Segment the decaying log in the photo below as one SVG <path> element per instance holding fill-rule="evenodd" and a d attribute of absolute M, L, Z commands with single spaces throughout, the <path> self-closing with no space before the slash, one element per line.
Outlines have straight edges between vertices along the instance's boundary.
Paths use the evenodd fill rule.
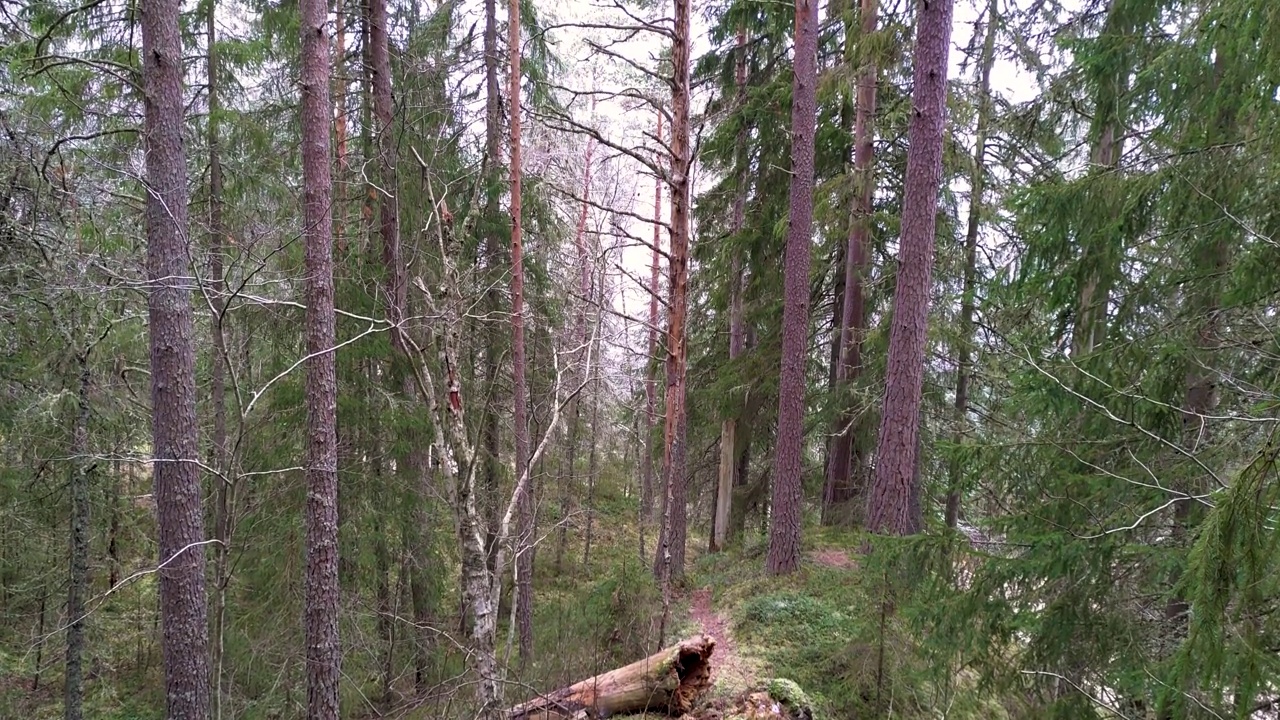
<path fill-rule="evenodd" d="M 646 658 L 515 706 L 507 711 L 510 720 L 576 720 L 580 718 L 606 718 L 618 715 L 648 711 L 677 716 L 690 710 L 698 698 L 711 684 L 709 659 L 715 647 L 715 640 L 706 634 L 680 642 Z"/>

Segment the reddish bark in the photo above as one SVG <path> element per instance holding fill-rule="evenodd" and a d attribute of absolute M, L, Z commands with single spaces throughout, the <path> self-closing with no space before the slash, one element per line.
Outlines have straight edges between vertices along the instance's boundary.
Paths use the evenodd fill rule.
<path fill-rule="evenodd" d="M 208 639 L 204 541 L 196 403 L 194 320 L 189 287 L 189 264 L 187 171 L 182 136 L 184 117 L 182 51 L 178 0 L 145 0 L 141 5 L 141 21 L 145 118 L 147 272 L 150 288 L 148 297 L 155 494 L 158 520 L 159 586 L 167 717 L 199 720 L 209 717 Z"/>
<path fill-rule="evenodd" d="M 862 61 L 857 80 L 857 105 L 854 133 L 854 201 L 843 271 L 844 288 L 838 343 L 841 350 L 836 369 L 836 387 L 845 388 L 860 377 L 862 369 L 862 348 L 867 325 L 864 282 L 867 272 L 873 195 L 875 187 L 873 150 L 878 68 L 875 58 L 868 54 Z M 854 438 L 858 431 L 855 408 L 849 406 L 839 415 L 834 428 L 823 498 L 824 521 L 830 523 L 840 519 L 849 519 L 849 514 L 840 512 L 840 508 L 852 502 L 862 491 L 860 479 L 855 481 L 854 472 L 861 476 L 862 459 L 852 459 Z M 878 19 L 878 0 L 861 0 L 861 35 L 864 39 L 876 31 Z"/>
<path fill-rule="evenodd" d="M 514 402 L 515 472 L 517 479 L 527 476 L 530 448 L 529 428 L 526 415 L 527 402 L 523 296 L 524 287 L 521 203 L 521 133 L 520 0 L 509 0 L 508 39 L 510 73 L 508 90 L 511 152 L 510 169 L 512 280 L 513 384 Z M 530 476 L 520 491 L 516 553 L 516 608 L 520 657 L 524 661 L 531 657 L 533 637 L 532 618 L 533 486 Z"/>
<path fill-rule="evenodd" d="M 303 207 L 306 279 L 306 374 L 307 438 L 304 474 L 307 487 L 304 616 L 309 719 L 329 720 L 338 718 L 341 650 L 339 642 L 338 507 L 336 420 L 337 390 L 336 384 L 334 290 L 333 284 L 330 141 L 330 42 L 326 36 L 327 4 L 324 0 L 300 0 L 302 157 L 304 188 Z"/>
<path fill-rule="evenodd" d="M 816 113 L 816 79 L 818 6 L 816 0 L 797 0 L 795 22 L 795 62 L 792 119 L 792 171 L 789 194 L 789 222 L 784 274 L 784 301 L 778 419 L 769 549 L 767 568 L 771 574 L 784 574 L 797 570 L 800 560 L 802 467 L 806 356 L 809 319 L 809 275 L 811 259 Z"/>
<path fill-rule="evenodd" d="M 937 204 L 940 187 L 945 120 L 946 80 L 953 0 L 927 0 L 919 5 L 914 63 L 914 88 L 902 216 L 898 271 L 891 329 L 886 383 L 873 482 L 869 496 L 867 528 L 876 533 L 905 535 L 919 532 L 922 527 L 918 465 L 921 402 L 931 288 Z"/>
<path fill-rule="evenodd" d="M 388 319 L 394 328 L 390 337 L 394 347 L 403 353 L 405 346 L 403 325 L 407 308 L 407 285 L 399 235 L 396 154 L 393 127 L 393 107 L 387 5 L 386 0 L 369 0 L 369 8 L 373 114 L 377 140 L 382 191 L 378 195 L 380 199 L 380 232 L 383 244 L 383 259 L 386 272 L 386 307 Z"/>

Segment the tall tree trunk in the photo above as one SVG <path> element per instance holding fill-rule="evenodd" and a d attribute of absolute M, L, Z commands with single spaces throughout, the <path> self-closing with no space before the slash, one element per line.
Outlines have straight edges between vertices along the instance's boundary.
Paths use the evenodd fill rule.
<path fill-rule="evenodd" d="M 792 116 L 792 170 L 789 193 L 789 222 L 785 266 L 781 373 L 779 381 L 779 408 L 767 569 L 772 574 L 791 573 L 799 567 L 801 530 L 803 430 L 805 403 L 807 343 L 809 320 L 809 281 L 814 183 L 818 3 L 814 0 L 797 0 L 795 20 L 795 64 Z"/>
<path fill-rule="evenodd" d="M 586 143 L 583 174 L 582 197 L 574 240 L 579 274 L 579 306 L 575 320 L 575 331 L 576 341 L 581 348 L 580 356 L 584 361 L 590 354 L 586 345 L 589 340 L 587 328 L 588 309 L 592 300 L 590 259 L 585 239 L 590 207 L 589 203 L 591 184 L 592 159 L 595 148 L 595 140 L 589 138 Z M 560 575 L 563 565 L 563 556 L 566 548 L 571 495 L 573 491 L 582 417 L 580 399 L 576 397 L 570 400 L 568 441 L 565 476 L 561 483 L 561 520 L 555 560 L 556 574 Z M 583 366 L 583 380 L 588 379 L 591 369 Z"/>
<path fill-rule="evenodd" d="M 223 181 L 220 154 L 219 115 L 221 111 L 216 26 L 216 1 L 210 0 L 206 17 L 208 107 L 207 142 L 209 169 L 209 284 L 213 354 L 211 361 L 210 393 L 214 416 L 212 446 L 214 539 L 218 541 L 212 548 L 214 555 L 214 607 L 211 631 L 211 713 L 214 720 L 221 720 L 223 707 L 222 676 L 229 576 L 230 513 L 234 489 L 228 459 L 225 374 L 229 362 L 225 333 L 226 309 L 224 272 Z"/>
<path fill-rule="evenodd" d="M 79 371 L 76 415 L 72 429 L 71 446 L 72 464 L 69 481 L 69 493 L 71 501 L 70 526 L 70 554 L 67 611 L 67 639 L 64 690 L 64 717 L 68 720 L 79 720 L 83 719 L 83 678 L 82 663 L 84 650 L 85 602 L 89 586 L 89 556 L 90 504 L 89 471 L 90 467 L 88 427 L 90 418 L 90 392 L 91 374 L 87 349 L 78 358 Z"/>
<path fill-rule="evenodd" d="M 1072 335 L 1072 359 L 1078 363 L 1091 354 L 1107 333 L 1107 316 L 1115 277 L 1120 271 L 1120 254 L 1109 233 L 1091 227 L 1080 233 L 1082 241 L 1078 296 Z M 1105 74 L 1097 79 L 1091 128 L 1090 174 L 1103 174 L 1117 171 L 1123 151 L 1123 127 L 1128 113 L 1122 98 L 1127 92 L 1129 67 L 1113 67 L 1106 65 L 1099 69 Z M 1107 4 L 1107 14 L 1101 37 L 1110 37 L 1112 42 L 1116 42 L 1132 30 L 1125 4 L 1113 0 Z M 1111 207 L 1111 197 L 1106 197 L 1095 216 L 1107 223 L 1119 209 Z"/>
<path fill-rule="evenodd" d="M 349 166 L 347 155 L 348 123 L 346 101 L 348 82 L 345 65 L 346 59 L 346 23 L 345 0 L 334 0 L 335 17 L 334 22 L 335 34 L 333 44 L 333 104 L 335 157 L 337 168 L 337 182 L 339 187 L 344 187 L 347 179 Z M 347 250 L 344 209 L 347 198 L 344 192 L 335 200 L 334 225 L 334 245 L 339 255 L 344 255 Z"/>
<path fill-rule="evenodd" d="M 866 331 L 865 286 L 870 250 L 870 226 L 875 185 L 873 146 L 875 134 L 874 124 L 877 100 L 878 67 L 875 55 L 867 49 L 869 36 L 875 32 L 878 24 L 878 0 L 861 0 L 860 66 L 858 74 L 853 158 L 854 200 L 845 255 L 843 300 L 839 327 L 841 355 L 837 368 L 836 385 L 844 390 L 859 379 L 862 369 L 862 348 Z M 863 460 L 853 458 L 855 437 L 860 430 L 856 408 L 847 405 L 836 420 L 823 495 L 823 519 L 826 524 L 850 523 L 856 516 L 853 507 L 863 490 Z"/>
<path fill-rule="evenodd" d="M 690 104 L 691 15 L 690 0 L 674 0 L 675 19 L 672 58 L 673 76 L 670 185 L 671 199 L 671 232 L 668 275 L 669 285 L 666 373 L 666 415 L 665 502 L 659 538 L 659 574 L 668 593 L 671 581 L 683 578 L 686 542 L 687 510 L 685 379 L 686 362 L 685 327 L 687 308 L 690 213 L 689 174 L 691 165 L 689 120 Z"/>
<path fill-rule="evenodd" d="M 141 5 L 145 110 L 144 139 L 148 190 L 146 200 L 149 327 L 150 331 L 153 468 L 158 523 L 159 577 L 167 717 L 185 720 L 203 720 L 209 713 L 208 632 L 203 519 L 196 403 L 194 319 L 190 291 L 187 172 L 182 136 L 184 120 L 182 52 L 178 0 L 144 0 Z"/>
<path fill-rule="evenodd" d="M 332 249 L 330 137 L 330 43 L 326 33 L 327 3 L 323 0 L 300 0 L 302 157 L 304 188 L 303 205 L 306 279 L 306 362 L 305 387 L 307 428 L 304 474 L 307 490 L 304 607 L 309 719 L 328 720 L 338 718 L 341 651 L 339 640 L 338 501 L 336 418 L 337 391 L 334 346 L 336 341 Z"/>
<path fill-rule="evenodd" d="M 587 480 L 586 513 L 583 562 L 584 570 L 589 568 L 593 534 L 595 486 L 599 468 L 598 461 L 600 394 L 600 365 L 601 333 L 597 331 L 586 336 L 594 345 L 589 354 L 592 362 L 586 369 L 587 376 L 590 380 L 591 407 L 590 434 L 591 442 L 588 461 Z M 595 322 L 598 326 L 605 302 L 604 272 L 597 277 Z M 588 277 L 587 286 L 591 284 Z"/>
<path fill-rule="evenodd" d="M 654 457 L 656 453 L 654 431 L 656 424 L 658 331 L 659 325 L 659 284 L 661 251 L 661 212 L 662 178 L 655 178 L 654 220 L 649 287 L 649 307 L 648 352 L 646 365 L 645 396 L 646 401 L 645 452 L 642 462 L 641 513 L 642 524 L 652 517 L 655 491 Z M 655 137 L 661 142 L 663 114 L 660 110 L 657 114 Z"/>
<path fill-rule="evenodd" d="M 922 392 L 934 252 L 936 215 L 941 177 L 946 107 L 946 81 L 953 0 L 930 0 L 919 5 L 914 62 L 914 87 L 902 215 L 898 273 L 891 326 L 886 385 L 866 527 L 874 533 L 908 535 L 922 530 L 918 461 Z"/>
<path fill-rule="evenodd" d="M 384 265 L 387 273 L 386 306 L 388 317 L 394 328 L 391 334 L 391 341 L 396 349 L 403 353 L 405 349 L 404 328 L 407 300 L 407 287 L 401 248 L 398 218 L 398 196 L 388 20 L 387 0 L 368 0 L 370 20 L 370 52 L 373 92 L 372 102 L 382 189 L 380 196 L 380 229 Z"/>
<path fill-rule="evenodd" d="M 975 131 L 975 146 L 970 181 L 971 189 L 965 243 L 965 261 L 962 292 L 960 340 L 958 344 L 955 399 L 956 423 L 954 441 L 957 446 L 963 441 L 969 407 L 968 403 L 972 364 L 976 286 L 977 280 L 977 248 L 986 178 L 985 161 L 986 145 L 992 107 L 990 77 L 994 59 L 995 30 L 998 10 L 995 0 L 988 5 L 984 42 L 979 67 L 979 105 Z M 946 527 L 955 528 L 959 519 L 963 465 L 957 460 L 949 468 L 949 486 L 945 508 Z"/>
<path fill-rule="evenodd" d="M 515 445 L 515 473 L 518 478 L 528 474 L 530 446 L 527 406 L 524 323 L 524 283 L 521 204 L 521 63 L 520 0 L 509 0 L 508 29 L 509 68 L 510 178 L 512 278 L 511 282 L 512 304 L 514 421 Z M 531 658 L 533 638 L 532 617 L 532 596 L 534 493 L 530 476 L 519 498 L 519 518 L 516 549 L 516 620 L 519 631 L 519 655 L 524 662 Z"/>
<path fill-rule="evenodd" d="M 502 149 L 502 110 L 499 79 L 499 57 L 496 0 L 484 0 L 485 21 L 483 39 L 486 104 L 485 120 L 486 136 L 486 203 L 484 214 L 489 223 L 489 233 L 486 238 L 488 271 L 495 274 L 502 263 L 504 241 L 498 229 L 499 200 L 501 180 L 498 171 Z M 483 502 L 486 512 L 486 544 L 491 572 L 497 572 L 493 564 L 496 558 L 496 538 L 499 509 L 500 475 L 500 434 L 497 392 L 493 389 L 487 395 L 483 421 L 483 449 L 484 453 Z M 491 388 L 497 388 L 502 327 L 500 323 L 490 323 L 484 357 L 485 377 Z M 496 281 L 491 279 L 486 297 L 488 312 L 496 316 L 502 312 L 502 298 Z"/>
<path fill-rule="evenodd" d="M 737 472 L 738 451 L 736 438 L 738 410 L 722 421 L 720 446 L 721 450 L 710 551 L 716 552 L 724 548 L 728 540 L 733 488 Z M 734 250 L 731 259 L 729 313 L 729 358 L 731 363 L 741 356 L 745 346 L 743 299 L 744 285 L 741 251 Z M 735 155 L 738 166 L 738 185 L 732 208 L 731 233 L 736 236 L 744 227 L 749 163 L 746 154 L 748 127 L 743 123 L 736 139 Z M 735 75 L 736 103 L 740 113 L 745 106 L 746 84 L 746 32 L 739 27 L 736 43 Z"/>

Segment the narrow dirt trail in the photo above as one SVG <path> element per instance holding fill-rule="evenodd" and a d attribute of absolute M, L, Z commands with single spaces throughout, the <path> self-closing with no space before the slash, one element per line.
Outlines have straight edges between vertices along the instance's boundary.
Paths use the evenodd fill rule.
<path fill-rule="evenodd" d="M 702 588 L 693 592 L 691 596 L 690 615 L 692 621 L 704 633 L 713 637 L 716 642 L 712 664 L 712 681 L 717 689 L 730 692 L 739 692 L 754 683 L 755 667 L 751 659 L 740 654 L 734 638 L 724 617 L 712 607 L 712 592 L 710 588 Z"/>

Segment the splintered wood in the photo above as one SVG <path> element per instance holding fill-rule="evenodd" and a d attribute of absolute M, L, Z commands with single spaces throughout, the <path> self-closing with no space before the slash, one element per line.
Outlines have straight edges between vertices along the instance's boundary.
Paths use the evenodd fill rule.
<path fill-rule="evenodd" d="M 677 716 L 690 711 L 697 700 L 711 685 L 710 660 L 716 641 L 706 634 L 680 642 L 646 658 L 585 680 L 518 705 L 506 711 L 510 720 L 571 720 L 606 717 L 648 711 Z"/>

